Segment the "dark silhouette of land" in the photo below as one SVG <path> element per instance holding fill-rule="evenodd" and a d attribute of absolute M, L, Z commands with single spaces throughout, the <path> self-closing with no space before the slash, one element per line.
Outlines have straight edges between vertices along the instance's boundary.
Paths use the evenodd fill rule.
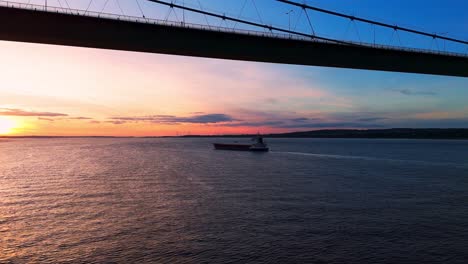
<path fill-rule="evenodd" d="M 435 128 L 431 129 L 422 129 L 400 128 L 395 128 L 391 129 L 363 129 L 365 130 L 349 129 L 323 130 L 308 131 L 273 134 L 265 134 L 262 136 L 269 138 L 371 138 L 394 139 L 468 139 L 468 129 L 439 129 Z M 220 137 L 218 136 L 202 136 L 191 135 L 183 137 Z M 224 135 L 221 137 L 241 137 L 238 135 Z M 254 135 L 240 135 L 245 137 L 250 137 Z"/>
<path fill-rule="evenodd" d="M 468 139 L 468 129 L 414 129 L 397 128 L 393 129 L 383 129 L 361 130 L 325 130 L 302 132 L 296 132 L 284 134 L 270 135 L 276 137 L 303 137 L 326 138 L 397 138 L 420 139 Z"/>

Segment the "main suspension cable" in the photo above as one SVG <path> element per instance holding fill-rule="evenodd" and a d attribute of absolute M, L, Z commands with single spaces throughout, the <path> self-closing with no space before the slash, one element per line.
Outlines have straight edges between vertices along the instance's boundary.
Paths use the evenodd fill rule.
<path fill-rule="evenodd" d="M 218 14 L 201 10 L 166 2 L 158 0 L 148 0 L 148 1 L 163 5 L 169 6 L 172 8 L 177 8 L 185 10 L 192 12 L 206 15 L 219 18 L 223 20 L 228 20 L 248 25 L 267 29 L 271 31 L 276 31 L 305 37 L 313 39 L 316 39 L 345 45 L 362 46 L 355 43 L 323 37 L 315 35 L 311 35 L 300 32 L 285 29 L 269 25 L 266 25 L 258 23 L 232 17 Z"/>
<path fill-rule="evenodd" d="M 389 24 L 367 19 L 349 15 L 341 13 L 312 6 L 305 4 L 303 4 L 288 0 L 275 0 L 287 4 L 299 7 L 304 9 L 308 9 L 323 13 L 341 17 L 349 19 L 353 21 L 358 21 L 379 26 L 412 33 L 426 36 L 431 37 L 434 39 L 438 38 L 439 39 L 450 41 L 463 44 L 468 45 L 468 41 L 447 37 L 441 35 L 428 33 L 421 31 Z"/>

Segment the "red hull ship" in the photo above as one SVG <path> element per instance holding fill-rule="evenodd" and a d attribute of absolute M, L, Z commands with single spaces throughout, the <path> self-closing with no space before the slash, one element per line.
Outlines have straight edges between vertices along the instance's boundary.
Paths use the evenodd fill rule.
<path fill-rule="evenodd" d="M 257 141 L 253 144 L 247 144 L 231 143 L 225 144 L 227 143 L 215 143 L 213 144 L 215 149 L 218 150 L 223 150 L 244 151 L 251 151 L 266 152 L 270 151 L 266 143 L 264 142 L 262 137 L 257 137 L 255 140 Z"/>

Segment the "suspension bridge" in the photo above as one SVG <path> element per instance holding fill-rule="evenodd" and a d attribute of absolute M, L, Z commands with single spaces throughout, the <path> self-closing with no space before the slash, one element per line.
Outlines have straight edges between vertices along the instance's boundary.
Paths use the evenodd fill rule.
<path fill-rule="evenodd" d="M 288 27 L 276 26 L 264 22 L 204 9 L 198 0 L 199 6 L 189 6 L 179 1 L 135 0 L 141 15 L 125 15 L 118 1 L 114 0 L 121 12 L 117 13 L 104 12 L 104 8 L 100 10 L 89 10 L 93 0 L 90 0 L 86 9 L 72 8 L 67 1 L 56 1 L 57 5 L 51 5 L 52 0 L 46 0 L 41 4 L 32 4 L 28 1 L 0 1 L 0 40 L 82 47 L 166 54 L 236 60 L 331 67 L 427 74 L 468 77 L 468 54 L 459 51 L 468 48 L 468 41 L 428 32 L 337 12 L 289 0 L 275 0 L 286 6 L 299 9 L 310 26 L 310 32 Z M 416 47 L 350 40 L 316 34 L 309 13 L 316 12 L 348 20 L 353 23 L 357 22 L 388 29 L 394 34 L 401 32 L 425 37 L 432 41 L 440 41 L 453 43 L 459 47 L 456 52 L 438 49 L 423 49 Z M 146 15 L 139 1 L 167 8 L 168 12 L 165 19 Z M 205 19 L 206 23 L 186 21 L 185 13 L 197 14 Z M 168 19 L 171 13 L 175 14 L 182 12 L 182 16 L 172 20 Z M 216 26 L 207 19 L 221 21 Z M 234 26 L 227 26 L 229 21 Z M 110 1 L 106 0 L 103 7 Z"/>

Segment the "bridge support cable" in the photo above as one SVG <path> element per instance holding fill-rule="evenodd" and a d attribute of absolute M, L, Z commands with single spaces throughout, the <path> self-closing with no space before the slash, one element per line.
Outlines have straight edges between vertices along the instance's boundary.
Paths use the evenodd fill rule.
<path fill-rule="evenodd" d="M 261 23 L 263 23 L 263 20 L 258 8 L 257 7 L 256 2 L 255 4 L 255 0 L 251 0 L 252 3 L 256 11 L 258 17 Z"/>
<path fill-rule="evenodd" d="M 90 8 L 93 1 L 94 0 L 90 0 L 88 5 L 85 11 L 85 13 L 89 11 L 89 7 Z"/>
<path fill-rule="evenodd" d="M 354 20 L 352 22 L 354 28 L 359 41 L 360 42 L 361 42 L 361 38 L 360 35 L 359 30 Z"/>
<path fill-rule="evenodd" d="M 254 8 L 256 12 L 257 18 L 259 19 L 258 21 L 263 24 L 264 23 L 259 11 L 255 2 L 255 0 L 250 0 L 250 1 Z M 240 10 L 239 14 L 237 18 L 240 19 L 241 19 L 245 8 L 249 0 L 245 0 Z M 234 30 L 239 22 L 235 22 L 233 28 Z"/>
<path fill-rule="evenodd" d="M 252 3 L 256 12 L 258 18 L 261 23 L 264 24 L 264 21 L 260 13 L 256 3 L 255 0 L 251 0 Z M 267 32 L 268 32 L 268 29 L 264 28 L 264 31 Z"/>
<path fill-rule="evenodd" d="M 301 11 L 297 17 L 296 21 L 293 25 L 293 29 L 291 29 L 295 31 L 297 29 L 297 25 L 298 27 L 300 20 L 301 22 L 302 15 L 304 11 L 302 8 Z"/>
<path fill-rule="evenodd" d="M 376 32 L 375 25 L 372 25 L 373 41 L 374 47 L 376 44 Z"/>
<path fill-rule="evenodd" d="M 174 9 L 174 7 L 169 7 L 168 13 L 166 14 L 164 22 L 165 21 L 166 23 L 169 19 L 172 13 L 174 13 L 175 18 L 178 23 L 179 21 L 179 17 L 178 19 L 177 13 Z"/>
<path fill-rule="evenodd" d="M 135 0 L 135 1 L 140 12 L 143 18 L 146 18 L 144 13 L 140 5 L 139 0 Z"/>
<path fill-rule="evenodd" d="M 120 1 L 121 0 L 115 0 L 116 2 L 116 4 L 118 8 L 120 11 L 121 15 L 125 15 L 125 14 L 121 6 Z"/>
<path fill-rule="evenodd" d="M 109 1 L 110 0 L 106 0 L 101 10 L 100 9 L 100 13 L 103 13 Z"/>
<path fill-rule="evenodd" d="M 208 19 L 207 15 L 203 14 L 205 20 L 209 28 L 211 29 L 211 26 L 208 20 Z M 200 1 L 201 0 L 197 0 L 199 6 L 202 11 L 203 9 L 203 7 Z"/>
<path fill-rule="evenodd" d="M 301 32 L 285 29 L 269 25 L 253 22 L 228 16 L 224 14 L 222 15 L 218 14 L 184 6 L 179 5 L 158 0 L 146 0 L 158 4 L 169 6 L 172 8 L 177 8 L 192 12 L 206 15 L 219 18 L 225 21 L 227 20 L 256 27 L 268 29 L 270 31 L 275 31 L 304 37 L 309 38 L 313 40 L 315 39 L 338 44 L 356 46 L 362 46 L 355 43 L 323 37 L 315 35 L 306 34 Z"/>
<path fill-rule="evenodd" d="M 407 32 L 434 38 L 445 40 L 462 44 L 468 45 L 468 41 L 453 38 L 444 36 L 439 34 L 430 33 L 409 28 L 380 22 L 359 17 L 349 15 L 333 11 L 315 7 L 310 5 L 300 3 L 288 0 L 276 0 L 276 1 L 295 6 L 306 9 L 312 10 L 323 13 L 329 14 L 335 16 L 346 18 L 354 21 L 354 20 L 369 24 L 375 25 L 379 26 Z"/>
<path fill-rule="evenodd" d="M 316 34 L 315 31 L 311 22 L 311 20 L 308 13 L 306 9 L 303 9 L 304 13 L 305 12 L 308 22 L 309 25 L 311 29 L 312 33 L 315 37 Z"/>
<path fill-rule="evenodd" d="M 69 4 L 67 0 L 64 0 L 65 3 L 69 10 L 71 11 L 72 9 Z M 57 1 L 60 2 L 60 0 Z"/>
<path fill-rule="evenodd" d="M 238 18 L 239 20 L 242 16 L 242 14 L 248 0 L 244 0 L 244 1 L 239 13 Z M 236 27 L 238 22 L 235 22 L 233 28 L 234 30 Z"/>
<path fill-rule="evenodd" d="M 393 30 L 392 33 L 390 40 L 390 45 L 394 45 L 397 46 L 399 44 L 401 46 L 403 46 L 401 40 L 399 33 L 397 30 Z M 398 41 L 396 45 L 392 43 L 396 35 L 397 42 Z M 431 49 L 432 51 L 432 46 Z"/>

